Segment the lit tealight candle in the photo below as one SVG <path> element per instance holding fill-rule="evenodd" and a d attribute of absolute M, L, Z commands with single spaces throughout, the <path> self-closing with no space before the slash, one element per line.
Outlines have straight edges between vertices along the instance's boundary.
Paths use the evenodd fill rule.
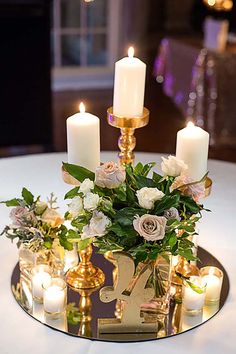
<path fill-rule="evenodd" d="M 96 168 L 100 165 L 100 122 L 99 118 L 85 111 L 85 105 L 81 102 L 79 107 L 80 109 L 80 113 L 77 113 L 67 119 L 67 136 L 68 158 L 68 162 L 72 164 L 80 165 L 94 172 Z"/>
<path fill-rule="evenodd" d="M 215 267 L 204 267 L 200 269 L 200 274 L 202 278 L 206 283 L 207 284 L 206 289 L 206 303 L 213 302 L 217 302 L 220 300 L 221 288 L 222 288 L 223 274 L 221 270 Z"/>
<path fill-rule="evenodd" d="M 114 91 L 113 108 L 113 114 L 125 117 L 130 117 L 141 116 L 143 112 L 146 71 L 146 64 L 139 59 L 134 56 L 134 48 L 130 47 L 128 51 L 128 56 L 116 62 L 115 67 Z"/>
<path fill-rule="evenodd" d="M 182 301 L 185 311 L 195 314 L 201 312 L 204 305 L 206 292 L 206 284 L 202 278 L 198 276 L 191 276 L 188 281 L 190 282 L 184 281 L 183 286 L 183 297 Z M 191 287 L 189 284 L 189 282 L 193 285 Z"/>
<path fill-rule="evenodd" d="M 32 283 L 32 292 L 33 298 L 35 301 L 42 302 L 43 298 L 43 284 L 49 284 L 51 280 L 51 269 L 49 266 L 45 265 L 36 265 L 32 270 L 31 285 Z"/>
<path fill-rule="evenodd" d="M 187 123 L 187 127 L 177 132 L 176 158 L 184 161 L 188 166 L 188 173 L 190 177 L 192 177 L 194 181 L 202 180 L 200 179 L 206 174 L 207 170 L 207 166 L 209 143 L 209 134 L 201 128 L 196 126 L 191 122 Z"/>
<path fill-rule="evenodd" d="M 52 278 L 50 284 L 43 285 L 44 290 L 43 299 L 44 310 L 46 313 L 55 315 L 64 312 L 66 303 L 66 284 L 63 279 L 57 278 Z"/>

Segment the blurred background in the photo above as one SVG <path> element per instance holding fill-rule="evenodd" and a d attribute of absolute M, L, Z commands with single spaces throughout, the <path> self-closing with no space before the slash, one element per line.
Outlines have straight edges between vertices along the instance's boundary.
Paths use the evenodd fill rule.
<path fill-rule="evenodd" d="M 136 150 L 169 153 L 175 153 L 176 132 L 185 126 L 187 120 L 192 120 L 211 133 L 210 157 L 236 162 L 236 4 L 231 0 L 54 0 L 0 0 L 0 41 L 1 45 L 0 66 L 0 157 L 25 154 L 66 150 L 66 135 L 65 122 L 67 117 L 77 112 L 80 101 L 85 102 L 86 110 L 100 117 L 101 121 L 101 149 L 106 150 L 117 150 L 118 130 L 109 126 L 106 121 L 106 109 L 112 105 L 114 62 L 126 55 L 129 46 L 134 45 L 135 55 L 147 64 L 147 72 L 145 106 L 151 110 L 150 124 L 136 133 L 137 139 Z"/>

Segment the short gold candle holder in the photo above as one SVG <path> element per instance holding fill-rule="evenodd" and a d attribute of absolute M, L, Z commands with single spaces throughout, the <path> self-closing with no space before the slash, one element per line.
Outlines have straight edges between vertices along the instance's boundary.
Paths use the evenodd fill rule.
<path fill-rule="evenodd" d="M 105 276 L 102 270 L 94 266 L 90 260 L 93 250 L 91 245 L 79 252 L 80 262 L 77 266 L 69 270 L 66 275 L 67 284 L 75 290 L 80 289 L 93 289 L 98 287 L 102 285 L 105 280 Z"/>
<path fill-rule="evenodd" d="M 212 187 L 212 183 L 213 183 L 211 179 L 208 177 L 206 177 L 205 182 L 205 197 L 208 197 L 211 193 Z"/>
<path fill-rule="evenodd" d="M 117 128 L 120 128 L 121 134 L 118 141 L 118 145 L 120 149 L 120 153 L 118 154 L 121 164 L 126 164 L 133 163 L 134 159 L 134 155 L 133 151 L 136 145 L 136 139 L 134 135 L 135 129 L 141 128 L 147 125 L 149 121 L 149 113 L 150 113 L 148 109 L 144 107 L 142 116 L 128 117 L 120 116 L 113 114 L 113 107 L 109 107 L 107 111 L 107 120 L 110 125 Z"/>
<path fill-rule="evenodd" d="M 76 267 L 69 269 L 66 275 L 66 280 L 68 285 L 75 290 L 82 289 L 93 289 L 104 284 L 105 276 L 102 270 L 94 266 L 90 260 L 93 252 L 92 245 L 90 245 L 83 250 L 79 252 L 80 263 Z M 62 177 L 65 183 L 75 186 L 79 186 L 80 182 L 77 180 L 66 171 L 62 165 Z"/>

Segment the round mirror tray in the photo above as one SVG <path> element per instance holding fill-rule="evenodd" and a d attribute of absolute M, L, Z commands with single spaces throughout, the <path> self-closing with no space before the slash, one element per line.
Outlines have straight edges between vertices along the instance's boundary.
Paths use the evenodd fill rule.
<path fill-rule="evenodd" d="M 20 272 L 18 263 L 14 268 L 11 279 L 11 285 L 13 294 L 17 302 L 26 313 L 36 320 L 49 327 L 69 335 L 95 340 L 117 342 L 134 342 L 159 339 L 180 334 L 192 329 L 203 324 L 214 316 L 223 306 L 227 298 L 229 291 L 229 278 L 224 268 L 215 257 L 205 250 L 199 247 L 198 250 L 198 255 L 201 260 L 200 267 L 209 266 L 215 266 L 221 269 L 224 275 L 220 301 L 204 307 L 202 312 L 196 315 L 188 315 L 182 308 L 181 304 L 171 302 L 170 311 L 169 315 L 157 315 L 156 320 L 158 323 L 157 330 L 153 333 L 145 333 L 141 332 L 131 333 L 101 333 L 98 319 L 115 319 L 118 311 L 115 301 L 104 303 L 99 300 L 99 289 L 79 291 L 77 292 L 68 287 L 67 294 L 67 307 L 65 313 L 55 318 L 48 317 L 44 312 L 42 304 L 35 303 L 32 299 L 30 281 L 23 275 Z M 94 254 L 92 260 L 94 265 L 96 265 L 104 271 L 106 278 L 105 285 L 112 285 L 112 274 L 113 266 L 102 255 Z"/>

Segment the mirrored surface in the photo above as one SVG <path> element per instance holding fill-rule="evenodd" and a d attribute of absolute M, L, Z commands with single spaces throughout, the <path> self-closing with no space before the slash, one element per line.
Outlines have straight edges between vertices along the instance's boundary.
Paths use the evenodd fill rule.
<path fill-rule="evenodd" d="M 205 250 L 199 247 L 198 250 L 198 255 L 201 260 L 200 268 L 207 265 L 219 267 L 224 272 L 224 277 L 220 300 L 219 302 L 205 306 L 201 312 L 194 316 L 187 314 L 180 303 L 171 302 L 171 309 L 168 316 L 162 315 L 156 315 L 155 321 L 157 324 L 155 332 L 147 332 L 143 333 L 139 332 L 131 333 L 106 333 L 100 328 L 100 324 L 106 322 L 109 318 L 116 322 L 119 317 L 120 305 L 115 301 L 108 303 L 101 302 L 99 298 L 99 289 L 75 291 L 69 288 L 67 291 L 68 298 L 66 311 L 55 318 L 49 316 L 44 313 L 43 305 L 37 303 L 32 300 L 31 287 L 30 280 L 20 273 L 18 263 L 13 272 L 11 280 L 12 291 L 15 298 L 18 303 L 30 316 L 53 329 L 75 336 L 96 340 L 111 341 L 117 342 L 140 341 L 159 339 L 179 334 L 185 332 L 203 324 L 215 315 L 223 306 L 227 298 L 229 290 L 229 278 L 224 268 L 218 261 L 218 260 Z M 106 278 L 105 285 L 112 285 L 112 276 L 113 266 L 101 255 L 93 254 L 93 263 L 98 266 L 105 272 Z"/>

